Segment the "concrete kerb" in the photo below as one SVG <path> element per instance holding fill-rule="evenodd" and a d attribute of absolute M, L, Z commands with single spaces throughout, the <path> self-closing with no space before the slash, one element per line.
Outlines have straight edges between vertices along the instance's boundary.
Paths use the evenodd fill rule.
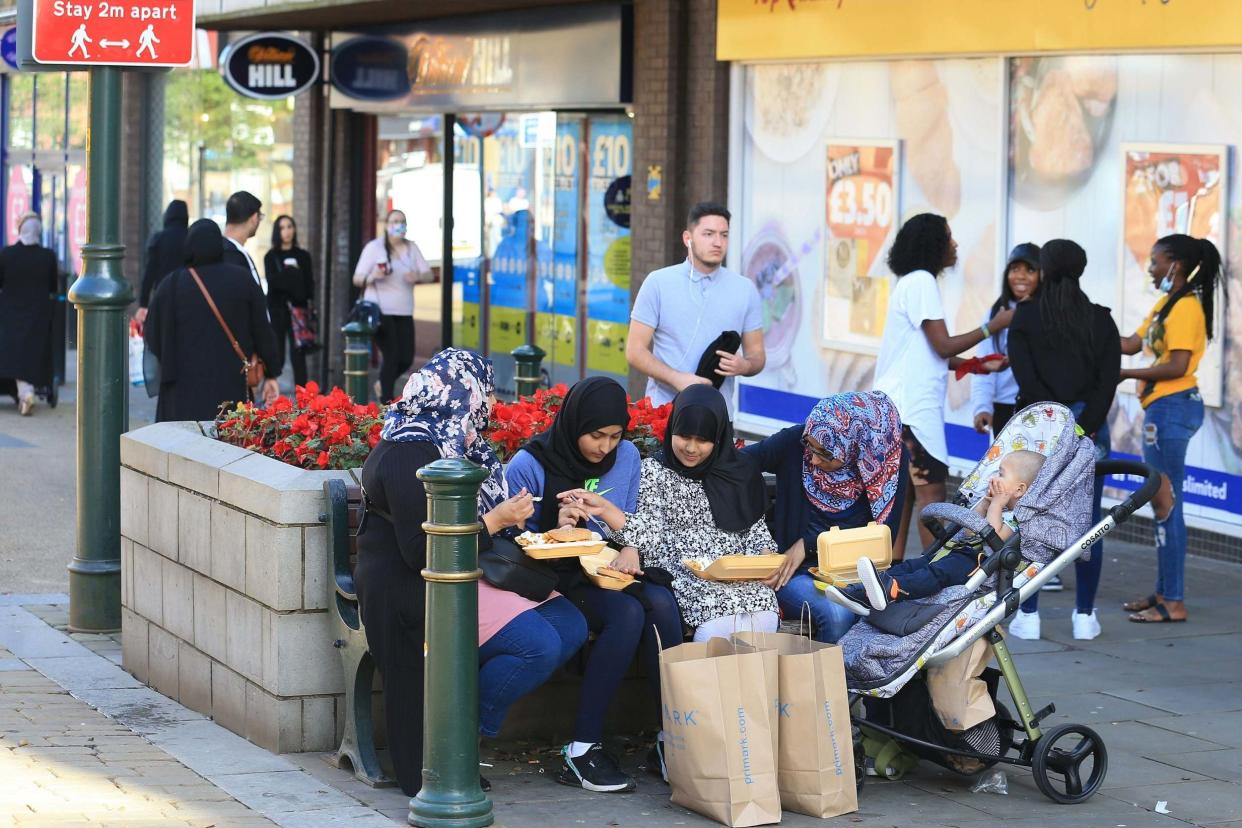
<path fill-rule="evenodd" d="M 392 820 L 309 774 L 288 760 L 259 748 L 215 723 L 148 688 L 137 685 L 126 672 L 50 626 L 14 602 L 16 597 L 9 598 L 0 609 L 0 647 L 17 657 L 11 660 L 31 667 L 81 701 L 134 732 L 246 806 L 285 828 L 310 828 L 339 824 L 341 820 L 366 828 L 391 828 Z M 50 596 L 35 596 L 42 604 Z"/>

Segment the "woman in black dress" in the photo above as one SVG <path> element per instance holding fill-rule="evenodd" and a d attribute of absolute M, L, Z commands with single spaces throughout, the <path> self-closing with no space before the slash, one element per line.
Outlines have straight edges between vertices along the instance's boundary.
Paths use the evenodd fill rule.
<path fill-rule="evenodd" d="M 260 387 L 264 405 L 278 397 L 275 337 L 267 317 L 266 300 L 259 285 L 240 267 L 223 263 L 224 238 L 214 221 L 202 218 L 190 227 L 186 239 L 186 266 L 165 278 L 154 293 L 144 329 L 145 345 L 160 362 L 160 389 L 156 415 L 157 422 L 214 420 L 223 404 L 248 399 L 244 365 L 191 275 L 191 267 L 197 272 L 243 352 L 248 356 L 256 351 L 266 366 L 267 379 Z"/>
<path fill-rule="evenodd" d="M 287 344 L 294 375 L 295 385 L 301 386 L 307 383 L 306 351 L 299 348 L 293 337 L 292 308 L 306 309 L 314 297 L 314 286 L 310 253 L 298 246 L 296 223 L 290 215 L 280 215 L 273 223 L 271 247 L 264 259 L 265 273 L 268 285 L 268 310 L 276 338 L 277 360 L 273 368 L 278 375 L 283 369 Z"/>
<path fill-rule="evenodd" d="M 34 405 L 34 389 L 51 384 L 51 325 L 54 295 L 57 289 L 58 262 L 53 252 L 41 245 L 41 220 L 36 213 L 27 213 L 18 223 L 19 241 L 0 251 L 0 377 L 16 382 L 16 396 L 22 416 L 31 415 Z"/>

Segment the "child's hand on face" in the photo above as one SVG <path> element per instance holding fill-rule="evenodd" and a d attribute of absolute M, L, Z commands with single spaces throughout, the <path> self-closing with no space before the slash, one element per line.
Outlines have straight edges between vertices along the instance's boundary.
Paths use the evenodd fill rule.
<path fill-rule="evenodd" d="M 989 481 L 988 490 L 988 494 L 993 504 L 1001 504 L 1001 508 L 1008 504 L 1013 494 L 1013 487 L 1009 484 L 1001 477 L 999 475 L 992 477 Z"/>

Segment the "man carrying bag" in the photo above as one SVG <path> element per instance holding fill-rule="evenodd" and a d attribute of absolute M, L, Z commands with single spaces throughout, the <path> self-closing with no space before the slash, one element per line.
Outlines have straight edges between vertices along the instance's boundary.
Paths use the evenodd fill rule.
<path fill-rule="evenodd" d="M 781 819 L 781 801 L 776 778 L 775 698 L 777 687 L 775 650 L 762 651 L 717 638 L 701 643 L 686 643 L 660 652 L 660 669 L 666 761 L 673 802 L 733 828 L 779 823 Z"/>
<path fill-rule="evenodd" d="M 739 652 L 776 652 L 779 681 L 779 694 L 773 707 L 778 716 L 779 743 L 777 755 L 778 781 L 781 805 L 787 810 L 819 818 L 828 818 L 856 811 L 858 806 L 851 723 L 842 654 L 838 646 L 814 641 L 809 637 L 784 633 L 738 632 L 732 637 L 740 646 Z"/>

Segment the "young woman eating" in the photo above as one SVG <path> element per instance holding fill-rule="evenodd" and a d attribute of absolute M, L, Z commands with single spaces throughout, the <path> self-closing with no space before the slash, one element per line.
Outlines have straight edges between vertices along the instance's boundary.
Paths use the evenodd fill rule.
<path fill-rule="evenodd" d="M 791 426 L 743 449 L 741 454 L 754 458 L 763 472 L 775 474 L 777 484 L 773 526 L 778 548 L 785 549 L 786 564 L 767 583 L 776 590 L 779 603 L 787 618 L 800 617 L 803 605 L 809 605 L 816 639 L 835 643 L 857 619 L 857 615 L 823 598 L 809 572 L 808 556 L 816 553 L 819 534 L 835 526 L 843 529 L 863 526 L 873 521 L 887 524 L 895 536 L 900 526 L 906 489 L 903 461 L 908 462 L 902 438 L 902 425 L 893 402 L 882 391 L 841 393 L 819 401 L 803 425 Z"/>
<path fill-rule="evenodd" d="M 736 630 L 776 631 L 779 621 L 775 592 L 762 582 L 720 582 L 703 580 L 692 574 L 682 561 L 692 558 L 713 560 L 726 555 L 754 555 L 775 553 L 776 544 L 764 521 L 765 493 L 759 466 L 736 450 L 724 397 L 710 385 L 693 385 L 677 394 L 660 454 L 642 462 L 638 504 L 633 512 L 624 512 L 602 498 L 582 491 L 568 493 L 567 498 L 580 498 L 583 508 L 607 522 L 624 548 L 614 568 L 638 574 L 646 568 L 659 568 L 670 573 L 677 602 L 687 626 L 693 627 L 696 642 L 730 635 Z"/>
<path fill-rule="evenodd" d="M 1008 326 L 1014 312 L 1005 307 L 978 329 L 955 335 L 949 335 L 937 280 L 941 272 L 957 265 L 957 247 L 945 217 L 927 213 L 914 216 L 900 228 L 888 256 L 888 265 L 898 279 L 889 300 L 884 332 L 875 370 L 874 389 L 886 393 L 895 404 L 904 425 L 903 435 L 910 455 L 909 470 L 915 496 L 906 500 L 901 526 L 894 540 L 894 560 L 903 558 L 906 532 L 913 509 L 944 500 L 948 468 L 944 413 L 948 372 L 961 362 L 958 356 Z M 934 541 L 930 531 L 920 525 L 919 532 L 924 548 Z"/>
<path fill-rule="evenodd" d="M 406 795 L 415 796 L 421 787 L 423 726 L 425 586 L 421 573 L 427 562 L 427 494 L 416 472 L 439 458 L 464 457 L 489 472 L 480 490 L 478 509 L 483 529 L 477 534 L 480 553 L 505 540 L 493 537 L 507 528 L 522 526 L 533 511 L 533 500 L 527 491 L 509 498 L 500 463 L 483 436 L 495 395 L 492 363 L 469 351 L 446 348 L 410 377 L 402 396 L 388 411 L 381 439 L 366 460 L 361 475 L 366 507 L 365 521 L 358 535 L 357 590 L 368 642 L 384 683 L 388 744 L 398 784 Z M 538 686 L 585 643 L 587 628 L 580 612 L 554 592 L 540 603 L 479 581 L 479 710 L 481 735 L 496 736 L 511 704 Z"/>
<path fill-rule="evenodd" d="M 1211 241 L 1177 233 L 1159 239 L 1151 251 L 1150 274 L 1153 284 L 1167 295 L 1158 300 L 1138 330 L 1121 340 L 1121 352 L 1131 356 L 1145 349 L 1156 358 L 1152 366 L 1121 370 L 1121 379 L 1136 379 L 1144 412 L 1144 461 L 1162 471 L 1162 484 L 1151 503 L 1156 517 L 1158 569 L 1154 594 L 1125 604 L 1131 621 L 1139 623 L 1185 622 L 1188 616 L 1184 602 L 1184 573 L 1187 537 L 1183 509 L 1183 489 L 1188 443 L 1204 422 L 1204 405 L 1197 385 L 1196 370 L 1214 333 L 1215 293 L 1223 277 L 1220 253 Z"/>
<path fill-rule="evenodd" d="M 657 708 L 659 703 L 659 640 L 669 647 L 681 642 L 682 628 L 677 604 L 668 588 L 642 581 L 623 592 L 599 588 L 586 580 L 577 558 L 547 562 L 558 574 L 557 589 L 579 608 L 596 638 L 591 648 L 580 692 L 572 742 L 563 748 L 564 763 L 557 782 L 599 792 L 623 792 L 635 790 L 635 782 L 602 747 L 604 718 L 636 654 L 641 655 Z M 510 490 L 527 490 L 538 499 L 524 527 L 538 533 L 586 520 L 587 526 L 611 539 L 611 531 L 570 498 L 558 509 L 557 495 L 578 490 L 590 491 L 622 511 L 634 512 L 638 502 L 641 457 L 636 448 L 622 437 L 629 418 L 626 391 L 614 380 L 595 376 L 579 382 L 569 390 L 551 428 L 531 441 L 514 456 L 505 473 Z M 659 769 L 658 756 L 648 766 Z"/>

